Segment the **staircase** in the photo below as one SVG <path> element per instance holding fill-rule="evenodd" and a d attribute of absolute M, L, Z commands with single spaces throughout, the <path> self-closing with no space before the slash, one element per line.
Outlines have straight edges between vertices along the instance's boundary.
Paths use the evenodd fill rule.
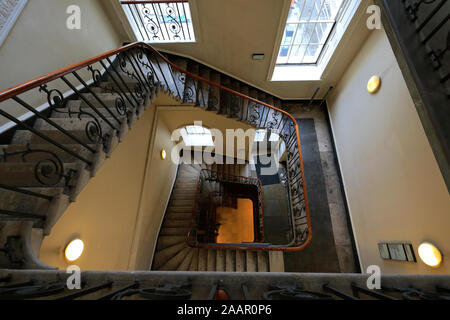
<path fill-rule="evenodd" d="M 177 179 L 169 203 L 159 236 L 156 252 L 154 256 L 152 270 L 159 271 L 207 271 L 230 272 L 284 272 L 283 254 L 278 252 L 256 251 L 194 248 L 187 244 L 187 235 L 192 225 L 193 204 L 194 204 L 198 181 L 200 173 L 203 168 L 201 165 L 190 165 L 184 164 L 179 167 Z M 245 165 L 229 165 L 215 164 L 214 167 L 220 172 L 226 172 L 230 174 L 239 175 L 245 170 Z M 214 166 L 205 166 L 209 169 Z"/>
<path fill-rule="evenodd" d="M 0 253 L 0 266 L 11 268 L 48 268 L 36 258 L 42 240 L 95 174 L 157 95 L 162 90 L 181 103 L 219 114 L 253 126 L 277 132 L 286 143 L 288 176 L 294 241 L 283 248 L 268 248 L 274 251 L 295 251 L 304 249 L 311 240 L 310 220 L 303 179 L 303 172 L 297 123 L 289 114 L 273 106 L 281 106 L 281 101 L 254 88 L 190 60 L 173 56 L 164 56 L 146 44 L 134 43 L 28 82 L 0 93 L 0 102 L 14 105 L 32 113 L 33 117 L 24 122 L 11 114 L 8 108 L 0 107 L 0 115 L 17 125 L 1 136 L 0 144 L 4 146 L 0 154 L 0 245 L 6 244 Z M 195 183 L 194 178 L 201 167 L 181 167 L 179 181 L 175 188 L 161 232 L 153 266 L 154 270 L 265 271 L 280 270 L 280 254 L 266 252 L 267 245 L 232 251 L 195 249 L 185 245 L 184 239 Z M 22 97 L 23 93 L 39 95 L 46 98 L 49 107 L 39 112 Z M 213 165 L 210 169 L 230 172 L 241 168 L 228 166 L 218 167 Z M 81 72 L 90 72 L 93 80 L 89 84 L 80 76 Z M 73 93 L 66 98 L 62 93 L 61 82 Z"/>

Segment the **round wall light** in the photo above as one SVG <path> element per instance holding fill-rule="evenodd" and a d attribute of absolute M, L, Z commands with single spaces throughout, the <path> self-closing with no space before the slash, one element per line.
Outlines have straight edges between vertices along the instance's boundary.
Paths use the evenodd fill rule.
<path fill-rule="evenodd" d="M 164 161 L 167 157 L 167 153 L 165 149 L 164 148 L 161 152 L 161 157 Z"/>
<path fill-rule="evenodd" d="M 72 262 L 78 260 L 81 256 L 84 250 L 84 243 L 81 239 L 77 239 L 72 241 L 66 246 L 65 251 L 65 257 L 67 261 Z"/>
<path fill-rule="evenodd" d="M 432 244 L 427 242 L 423 242 L 419 247 L 418 250 L 419 256 L 424 263 L 429 266 L 435 268 L 439 267 L 442 261 L 442 255 L 438 248 Z"/>
<path fill-rule="evenodd" d="M 378 91 L 381 85 L 381 78 L 375 75 L 369 79 L 367 86 L 367 89 L 369 93 L 374 94 Z"/>

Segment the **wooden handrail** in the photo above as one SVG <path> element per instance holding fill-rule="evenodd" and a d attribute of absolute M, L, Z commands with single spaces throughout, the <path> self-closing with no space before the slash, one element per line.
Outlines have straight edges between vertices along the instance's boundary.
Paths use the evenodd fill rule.
<path fill-rule="evenodd" d="M 289 118 L 293 122 L 296 132 L 296 137 L 299 153 L 299 157 L 303 187 L 306 214 L 308 230 L 308 234 L 307 239 L 303 245 L 299 247 L 284 248 L 284 251 L 295 251 L 302 250 L 308 246 L 312 240 L 311 218 L 310 216 L 309 205 L 306 188 L 306 182 L 304 174 L 304 167 L 301 149 L 300 137 L 298 124 L 294 117 L 289 113 L 285 111 L 253 98 L 208 80 L 181 68 L 170 61 L 158 51 L 148 44 L 143 42 L 135 42 L 130 44 L 94 57 L 69 66 L 10 88 L 0 92 L 0 102 L 4 101 L 54 80 L 110 57 L 135 47 L 142 46 L 152 51 L 161 59 L 173 68 L 186 75 L 197 80 L 228 92 L 232 94 L 279 112 Z M 264 250 L 271 250 L 269 247 Z"/>

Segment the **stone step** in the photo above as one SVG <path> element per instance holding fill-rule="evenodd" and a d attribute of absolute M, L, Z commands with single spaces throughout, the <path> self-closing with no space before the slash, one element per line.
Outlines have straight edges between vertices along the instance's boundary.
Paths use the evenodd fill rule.
<path fill-rule="evenodd" d="M 184 236 L 159 236 L 156 250 L 159 251 L 164 249 L 175 245 L 181 243 L 185 243 L 186 239 L 186 237 Z"/>
<path fill-rule="evenodd" d="M 177 183 L 174 188 L 176 190 L 196 190 L 197 186 L 197 184 L 195 183 L 189 183 L 179 184 Z"/>
<path fill-rule="evenodd" d="M 192 217 L 192 213 L 169 213 L 167 214 L 166 215 L 165 220 L 170 221 L 174 220 L 181 221 L 191 221 Z"/>
<path fill-rule="evenodd" d="M 246 252 L 241 250 L 236 250 L 235 254 L 236 264 L 236 272 L 245 272 L 246 270 Z"/>
<path fill-rule="evenodd" d="M 121 124 L 116 121 L 112 118 L 105 118 L 110 122 L 108 123 L 99 117 L 97 116 L 94 118 L 84 118 L 80 119 L 76 118 L 50 118 L 51 121 L 60 127 L 68 131 L 78 131 L 87 130 L 88 128 L 101 129 L 102 133 L 102 136 L 108 133 L 117 129 L 117 131 L 120 130 Z M 59 131 L 59 129 L 42 119 L 38 119 L 35 123 L 34 128 L 38 130 L 46 130 L 50 131 L 54 130 Z"/>
<path fill-rule="evenodd" d="M 29 146 L 25 145 L 10 145 L 5 148 L 6 154 L 2 152 L 2 157 L 0 158 L 0 162 L 14 163 L 15 162 L 23 162 L 24 157 L 28 162 L 37 162 L 41 160 L 46 159 L 54 153 L 63 163 L 71 163 L 79 160 L 67 152 L 53 145 L 47 144 L 34 144 Z M 92 161 L 94 156 L 92 152 L 81 145 L 77 144 L 65 144 L 64 147 L 88 160 Z M 91 148 L 95 149 L 95 145 L 90 145 Z M 28 150 L 35 150 L 33 151 L 26 151 Z M 6 155 L 6 162 L 5 160 Z"/>
<path fill-rule="evenodd" d="M 164 271 L 172 271 L 177 270 L 177 269 L 181 264 L 187 255 L 192 249 L 193 248 L 187 247 L 186 247 L 180 251 L 165 264 L 160 268 L 157 270 Z"/>
<path fill-rule="evenodd" d="M 153 270 L 157 270 L 165 264 L 182 250 L 187 247 L 187 246 L 186 242 L 182 242 L 166 248 L 162 250 L 156 252 L 153 262 Z"/>
<path fill-rule="evenodd" d="M 171 197 L 172 200 L 189 200 L 194 201 L 195 197 L 196 191 L 192 190 L 192 191 L 183 191 L 178 190 L 177 192 L 173 192 L 172 196 Z"/>
<path fill-rule="evenodd" d="M 236 270 L 236 252 L 232 250 L 225 250 L 226 258 L 225 257 L 226 263 L 226 272 L 235 272 Z"/>
<path fill-rule="evenodd" d="M 208 250 L 206 249 L 199 249 L 198 262 L 198 271 L 207 271 L 208 267 L 207 268 L 208 262 Z"/>
<path fill-rule="evenodd" d="M 190 229 L 191 228 L 175 228 L 163 227 L 161 230 L 160 235 L 164 236 L 168 235 L 181 236 L 186 236 Z"/>
<path fill-rule="evenodd" d="M 191 247 L 191 249 L 186 256 L 180 265 L 177 269 L 177 271 L 189 271 L 192 259 L 193 259 L 195 251 Z"/>
<path fill-rule="evenodd" d="M 193 250 L 193 256 L 189 269 L 189 271 L 198 271 L 199 252 L 199 251 L 198 247 Z"/>
<path fill-rule="evenodd" d="M 120 120 L 126 116 L 126 110 L 130 111 L 134 110 L 134 106 L 127 100 L 124 101 L 125 105 L 117 99 L 109 99 L 101 102 L 92 100 L 91 103 L 96 109 L 99 113 L 108 118 L 115 116 Z M 67 107 L 65 108 L 58 109 L 52 112 L 51 118 L 79 118 L 77 117 L 85 118 L 89 118 L 92 116 L 85 114 L 77 114 L 80 110 L 97 115 L 93 109 L 85 102 L 81 100 L 71 100 L 67 102 Z"/>
<path fill-rule="evenodd" d="M 36 135 L 29 131 L 23 130 L 16 131 L 12 140 L 10 144 L 23 145 L 28 143 L 31 145 L 48 144 L 52 144 L 44 139 Z M 39 130 L 40 133 L 55 142 L 62 144 L 73 144 L 78 142 L 76 141 L 65 134 L 59 131 L 53 130 Z M 87 135 L 84 129 L 79 131 L 71 130 L 70 134 L 83 143 L 90 145 L 96 142 L 91 140 Z"/>
<path fill-rule="evenodd" d="M 285 271 L 284 264 L 284 256 L 283 252 L 279 251 L 270 251 L 269 254 L 269 268 L 270 272 L 283 272 Z"/>
<path fill-rule="evenodd" d="M 64 163 L 62 168 L 57 168 L 60 170 L 55 170 L 55 168 L 51 162 L 42 162 L 39 166 L 38 163 L 0 163 L 0 180 L 6 184 L 15 187 L 42 187 L 46 186 L 51 187 L 65 187 L 67 183 L 66 178 L 61 178 L 61 174 L 66 174 L 71 170 L 80 171 L 80 164 L 74 163 Z M 69 184 L 73 185 L 76 178 L 74 174 L 70 179 Z M 35 174 L 37 169 L 40 174 Z M 48 173 L 42 171 L 49 170 Z"/>
<path fill-rule="evenodd" d="M 208 249 L 207 252 L 207 270 L 208 272 L 212 272 L 217 271 L 216 268 L 216 256 L 217 254 L 215 249 Z"/>
<path fill-rule="evenodd" d="M 166 219 L 163 224 L 163 228 L 189 228 L 191 224 L 191 220 L 190 219 L 184 220 L 182 220 Z"/>
<path fill-rule="evenodd" d="M 192 199 L 189 200 L 173 199 L 171 201 L 170 199 L 169 206 L 172 207 L 187 207 L 191 206 L 192 207 L 194 203 Z"/>
<path fill-rule="evenodd" d="M 216 250 L 216 271 L 220 272 L 224 272 L 226 269 L 226 255 L 225 251 L 227 250 Z"/>
<path fill-rule="evenodd" d="M 1 209 L 9 211 L 14 211 L 26 213 L 42 215 L 46 215 L 50 204 L 49 200 L 36 197 L 16 192 L 3 189 L 0 188 L 0 199 Z M 62 188 L 23 188 L 23 190 L 29 191 L 40 194 L 50 196 L 56 196 L 62 193 L 64 189 Z"/>
<path fill-rule="evenodd" d="M 257 254 L 257 259 L 258 269 L 257 267 L 258 272 L 269 272 L 269 265 L 267 253 L 263 251 L 258 251 Z"/>
<path fill-rule="evenodd" d="M 167 212 L 168 213 L 188 213 L 192 214 L 192 206 L 188 206 L 186 207 L 168 207 Z"/>
<path fill-rule="evenodd" d="M 246 251 L 246 271 L 249 272 L 256 272 L 258 271 L 257 256 L 255 252 L 250 251 Z"/>

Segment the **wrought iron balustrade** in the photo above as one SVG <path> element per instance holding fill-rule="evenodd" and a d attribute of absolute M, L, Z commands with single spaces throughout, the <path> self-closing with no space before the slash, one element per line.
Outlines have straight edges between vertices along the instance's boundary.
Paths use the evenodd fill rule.
<path fill-rule="evenodd" d="M 450 60 L 449 56 L 450 34 L 450 1 L 444 0 L 403 0 L 399 1 L 383 0 L 374 0 L 381 9 L 384 27 L 414 102 L 425 131 L 448 188 L 450 188 L 450 113 L 448 109 L 450 96 Z"/>
<path fill-rule="evenodd" d="M 430 59 L 430 63 L 436 74 L 439 78 L 441 83 L 449 90 L 448 94 L 450 98 L 450 85 L 448 81 L 450 80 L 450 58 L 447 56 L 450 51 L 450 3 L 445 0 L 403 0 L 405 9 L 419 36 L 422 43 L 426 49 Z"/>
<path fill-rule="evenodd" d="M 69 277 L 65 271 L 42 272 L 41 271 L 7 271 L 0 275 L 0 300 L 148 300 L 219 300 L 225 298 L 231 300 L 298 300 L 302 301 L 327 300 L 404 300 L 411 301 L 450 300 L 449 275 L 428 276 L 408 275 L 387 275 L 381 277 L 381 289 L 367 289 L 367 280 L 370 275 L 354 274 L 266 274 L 225 273 L 201 272 L 188 274 L 177 272 L 140 272 L 136 273 L 118 272 L 81 272 L 82 289 L 69 290 L 66 284 Z"/>
<path fill-rule="evenodd" d="M 312 235 L 301 153 L 298 124 L 290 114 L 252 97 L 252 92 L 244 93 L 220 85 L 212 78 L 208 80 L 200 76 L 201 72 L 191 65 L 180 67 L 146 43 L 137 42 L 98 56 L 0 92 L 0 116 L 16 125 L 7 136 L 13 139 L 13 144 L 6 142 L 2 144 L 7 146 L 0 156 L 3 163 L 23 163 L 33 167 L 31 178 L 19 172 L 0 173 L 0 191 L 19 193 L 31 199 L 38 198 L 51 203 L 58 202 L 60 198 L 35 189 L 40 187 L 44 189 L 61 188 L 72 198 L 83 188 L 87 177 L 95 175 L 104 157 L 108 156 L 152 99 L 162 90 L 181 103 L 193 105 L 278 134 L 285 143 L 287 151 L 287 189 L 289 194 L 291 218 L 293 229 L 293 242 L 283 247 L 270 246 L 269 250 L 295 251 L 304 249 L 311 241 Z M 46 217 L 40 214 L 0 206 L 0 215 L 15 219 L 24 219 L 46 224 Z M 18 110 L 31 112 L 34 118 L 24 121 L 20 119 Z M 37 108 L 36 101 L 47 101 L 47 108 Z M 261 249 L 267 250 L 267 244 L 261 244 Z M 233 179 L 229 177 L 218 176 L 222 179 Z"/>
<path fill-rule="evenodd" d="M 189 4 L 187 0 L 171 0 L 163 1 L 121 1 L 124 10 L 128 16 L 131 24 L 134 28 L 137 36 L 142 41 L 153 43 L 158 42 L 191 42 L 195 41 L 195 37 L 190 10 Z"/>

